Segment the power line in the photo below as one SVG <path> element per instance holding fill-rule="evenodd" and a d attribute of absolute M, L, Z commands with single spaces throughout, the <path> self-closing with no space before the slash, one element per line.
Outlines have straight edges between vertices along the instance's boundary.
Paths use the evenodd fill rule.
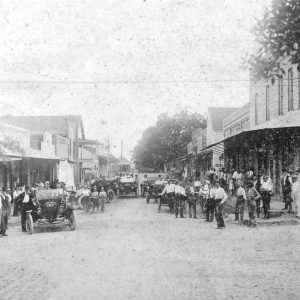
<path fill-rule="evenodd" d="M 253 80 L 247 79 L 214 79 L 210 80 L 204 79 L 202 80 L 164 80 L 142 81 L 89 81 L 0 81 L 0 84 L 160 84 L 177 83 L 175 84 L 182 83 L 199 83 L 222 82 L 254 82 Z M 292 81 L 299 80 L 299 78 L 287 79 L 289 78 L 283 78 L 279 80 L 288 81 Z M 276 82 L 279 79 L 275 79 Z"/>

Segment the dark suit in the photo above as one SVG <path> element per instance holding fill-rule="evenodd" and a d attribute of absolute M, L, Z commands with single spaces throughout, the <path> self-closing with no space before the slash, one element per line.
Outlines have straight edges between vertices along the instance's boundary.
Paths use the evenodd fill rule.
<path fill-rule="evenodd" d="M 35 207 L 33 203 L 33 200 L 34 196 L 30 193 L 28 193 L 29 198 L 29 202 L 23 203 L 23 201 L 25 197 L 25 192 L 22 192 L 16 199 L 18 204 L 21 208 L 21 223 L 22 231 L 26 231 L 26 211 L 31 210 L 33 210 Z"/>

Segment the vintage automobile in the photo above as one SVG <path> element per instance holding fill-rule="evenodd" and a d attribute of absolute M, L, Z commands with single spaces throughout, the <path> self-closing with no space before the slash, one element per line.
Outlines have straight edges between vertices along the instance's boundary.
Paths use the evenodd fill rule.
<path fill-rule="evenodd" d="M 26 229 L 29 234 L 33 234 L 34 223 L 38 226 L 59 224 L 64 222 L 65 223 L 67 222 L 71 230 L 76 230 L 76 219 L 74 209 L 74 203 L 70 197 L 61 189 L 47 189 L 45 190 L 37 190 L 35 193 L 35 199 L 36 205 L 34 209 L 27 211 L 26 216 Z"/>
<path fill-rule="evenodd" d="M 135 178 L 136 177 L 127 176 L 123 176 L 117 180 L 116 189 L 117 195 L 119 196 L 124 195 L 128 195 L 133 194 L 136 196 L 138 196 L 138 184 Z"/>

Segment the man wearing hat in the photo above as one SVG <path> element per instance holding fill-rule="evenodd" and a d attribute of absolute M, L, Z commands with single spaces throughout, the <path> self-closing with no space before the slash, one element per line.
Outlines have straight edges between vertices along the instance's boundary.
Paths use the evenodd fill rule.
<path fill-rule="evenodd" d="M 242 182 L 239 180 L 237 180 L 236 185 L 237 186 L 236 195 L 237 198 L 235 208 L 235 221 L 240 221 L 243 225 L 244 217 L 244 208 L 246 199 L 246 195 L 245 190 L 242 186 Z"/>
<path fill-rule="evenodd" d="M 194 189 L 192 185 L 192 182 L 188 182 L 185 191 L 186 191 L 187 199 L 188 204 L 189 218 L 197 218 L 196 213 L 196 199 Z"/>
<path fill-rule="evenodd" d="M 19 195 L 16 199 L 21 208 L 21 227 L 23 232 L 26 232 L 26 211 L 31 210 L 33 210 L 35 207 L 33 200 L 34 196 L 30 193 L 30 188 L 29 186 L 25 186 L 25 191 Z"/>
<path fill-rule="evenodd" d="M 175 218 L 178 218 L 179 211 L 180 209 L 180 218 L 184 218 L 183 212 L 185 201 L 187 197 L 186 198 L 186 193 L 184 188 L 181 181 L 180 183 L 179 181 L 179 185 L 175 185 L 174 191 L 175 193 Z"/>
<path fill-rule="evenodd" d="M 287 169 L 283 169 L 282 186 L 283 201 L 285 204 L 285 206 L 283 210 L 288 210 L 289 212 L 292 211 L 292 201 L 291 197 L 292 183 L 291 172 L 287 172 L 289 171 Z"/>
<path fill-rule="evenodd" d="M 220 229 L 225 228 L 225 225 L 223 217 L 223 205 L 227 199 L 228 197 L 226 193 L 223 188 L 220 187 L 220 185 L 219 181 L 216 181 L 215 184 L 214 194 L 215 200 L 215 215 L 217 222 L 217 229 Z"/>
<path fill-rule="evenodd" d="M 269 213 L 271 197 L 272 189 L 272 181 L 270 177 L 265 175 L 262 176 L 262 181 L 260 189 L 263 205 L 264 215 L 264 219 L 269 219 Z"/>
<path fill-rule="evenodd" d="M 205 210 L 206 216 L 206 221 L 209 222 L 213 222 L 215 209 L 215 197 L 214 190 L 211 184 L 209 184 L 208 187 L 208 193 L 206 197 L 206 201 L 205 205 L 206 211 Z"/>
<path fill-rule="evenodd" d="M 162 192 L 162 197 L 164 194 L 168 202 L 172 213 L 173 213 L 174 203 L 173 198 L 174 200 L 175 185 L 168 179 L 166 184 Z"/>

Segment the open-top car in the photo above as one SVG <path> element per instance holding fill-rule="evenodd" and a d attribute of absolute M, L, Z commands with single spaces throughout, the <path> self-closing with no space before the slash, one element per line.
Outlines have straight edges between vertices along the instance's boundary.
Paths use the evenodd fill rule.
<path fill-rule="evenodd" d="M 28 233 L 31 234 L 33 233 L 34 222 L 37 225 L 52 225 L 67 222 L 71 230 L 76 230 L 76 220 L 74 210 L 74 204 L 69 196 L 61 189 L 47 189 L 45 190 L 37 190 L 35 194 L 36 200 L 36 206 L 31 210 L 27 211 L 26 218 L 26 228 Z"/>
<path fill-rule="evenodd" d="M 118 179 L 116 187 L 117 194 L 118 196 L 123 195 L 127 195 L 134 194 L 136 197 L 138 194 L 138 184 L 135 177 L 129 176 L 122 176 L 122 177 Z"/>

